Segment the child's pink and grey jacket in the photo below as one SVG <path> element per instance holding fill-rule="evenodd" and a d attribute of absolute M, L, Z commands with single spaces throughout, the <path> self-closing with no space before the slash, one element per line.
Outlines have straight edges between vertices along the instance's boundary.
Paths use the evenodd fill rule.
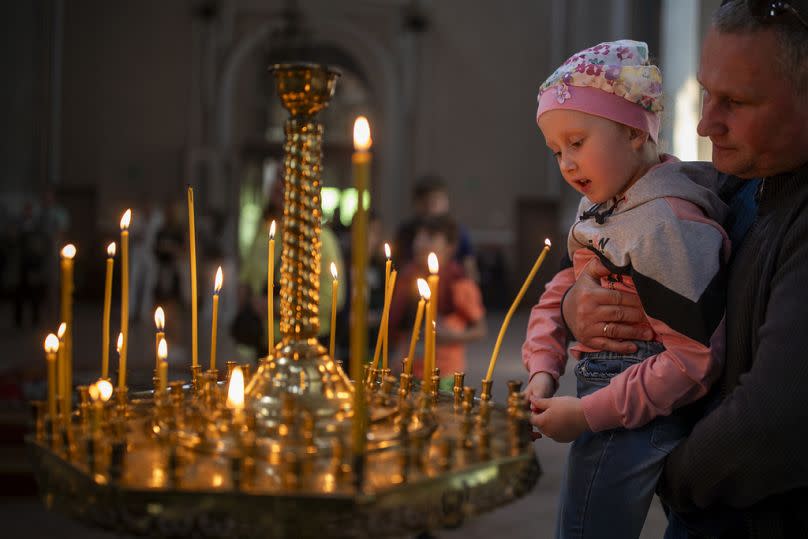
<path fill-rule="evenodd" d="M 565 367 L 568 335 L 561 316 L 561 299 L 587 264 L 597 258 L 613 273 L 610 277 L 602 279 L 601 286 L 639 295 L 654 340 L 665 345 L 665 351 L 634 365 L 613 378 L 609 385 L 581 399 L 590 430 L 597 431 L 620 427 L 636 428 L 704 395 L 719 373 L 723 357 L 725 296 L 724 268 L 730 249 L 728 237 L 721 226 L 728 209 L 715 193 L 717 173 L 708 163 L 683 163 L 667 155 L 663 163 L 653 168 L 628 189 L 622 197 L 597 206 L 584 197 L 579 206 L 579 218 L 569 231 L 568 248 L 573 266 L 562 271 L 548 284 L 537 305 L 532 309 L 522 352 L 523 361 L 531 377 L 538 372 L 547 372 L 557 381 Z M 574 343 L 570 350 L 577 359 L 581 352 L 595 352 L 579 343 Z"/>

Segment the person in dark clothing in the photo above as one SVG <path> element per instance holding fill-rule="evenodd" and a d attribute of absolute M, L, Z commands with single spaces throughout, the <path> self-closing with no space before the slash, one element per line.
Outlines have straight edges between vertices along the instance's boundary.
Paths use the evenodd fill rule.
<path fill-rule="evenodd" d="M 808 537 L 808 471 L 803 454 L 808 441 L 805 411 L 808 352 L 799 337 L 808 325 L 808 241 L 808 93 L 808 24 L 804 5 L 794 2 L 760 2 L 752 0 L 735 0 L 724 3 L 717 11 L 703 45 L 699 80 L 706 92 L 698 132 L 713 142 L 712 162 L 719 171 L 732 176 L 724 184 L 735 214 L 726 227 L 733 239 L 734 254 L 728 271 L 726 365 L 713 390 L 692 412 L 703 415 L 689 436 L 669 455 L 657 491 L 670 511 L 666 538 L 705 537 L 732 538 L 755 537 Z M 643 314 L 631 297 L 598 287 L 596 277 L 609 271 L 593 264 L 567 293 L 562 308 L 566 324 L 577 339 L 587 345 L 621 352 L 632 351 L 631 339 L 643 339 L 646 328 L 633 325 Z M 756 178 L 762 178 L 754 203 L 750 195 Z"/>

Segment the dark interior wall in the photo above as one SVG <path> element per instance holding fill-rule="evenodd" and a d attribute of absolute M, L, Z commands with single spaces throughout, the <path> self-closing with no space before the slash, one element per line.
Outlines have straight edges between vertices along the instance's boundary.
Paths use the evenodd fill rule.
<path fill-rule="evenodd" d="M 190 0 L 142 0 L 135 2 L 110 2 L 103 0 L 72 0 L 65 3 L 63 68 L 62 175 L 66 186 L 97 186 L 101 229 L 116 224 L 123 208 L 141 203 L 147 198 L 158 203 L 181 198 L 184 181 L 182 174 L 188 127 L 192 56 L 192 8 Z"/>

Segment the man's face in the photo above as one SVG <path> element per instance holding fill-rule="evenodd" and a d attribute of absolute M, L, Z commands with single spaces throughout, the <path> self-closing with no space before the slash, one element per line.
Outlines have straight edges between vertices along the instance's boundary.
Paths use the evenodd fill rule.
<path fill-rule="evenodd" d="M 765 177 L 795 169 L 808 160 L 808 99 L 797 94 L 793 84 L 782 71 L 777 59 L 780 48 L 772 31 L 766 30 L 754 33 L 728 34 L 711 28 L 704 40 L 698 79 L 704 89 L 702 115 L 698 128 L 699 135 L 709 137 L 713 144 L 712 160 L 716 168 L 722 172 L 745 178 Z"/>

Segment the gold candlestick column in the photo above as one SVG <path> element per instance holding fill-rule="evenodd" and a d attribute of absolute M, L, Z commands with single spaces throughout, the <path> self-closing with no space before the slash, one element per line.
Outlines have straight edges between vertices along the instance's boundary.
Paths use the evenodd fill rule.
<path fill-rule="evenodd" d="M 325 348 L 318 343 L 321 253 L 320 231 L 322 218 L 320 184 L 323 127 L 316 118 L 317 113 L 326 107 L 333 93 L 338 73 L 325 67 L 313 64 L 283 64 L 272 67 L 278 96 L 291 115 L 285 124 L 284 165 L 284 205 L 280 287 L 280 342 L 274 347 L 274 351 L 252 379 L 246 390 L 259 428 L 272 428 L 278 419 L 278 412 L 283 396 L 294 394 L 299 406 L 316 417 L 318 426 L 324 429 L 335 419 L 337 412 L 351 413 L 351 383 Z"/>

